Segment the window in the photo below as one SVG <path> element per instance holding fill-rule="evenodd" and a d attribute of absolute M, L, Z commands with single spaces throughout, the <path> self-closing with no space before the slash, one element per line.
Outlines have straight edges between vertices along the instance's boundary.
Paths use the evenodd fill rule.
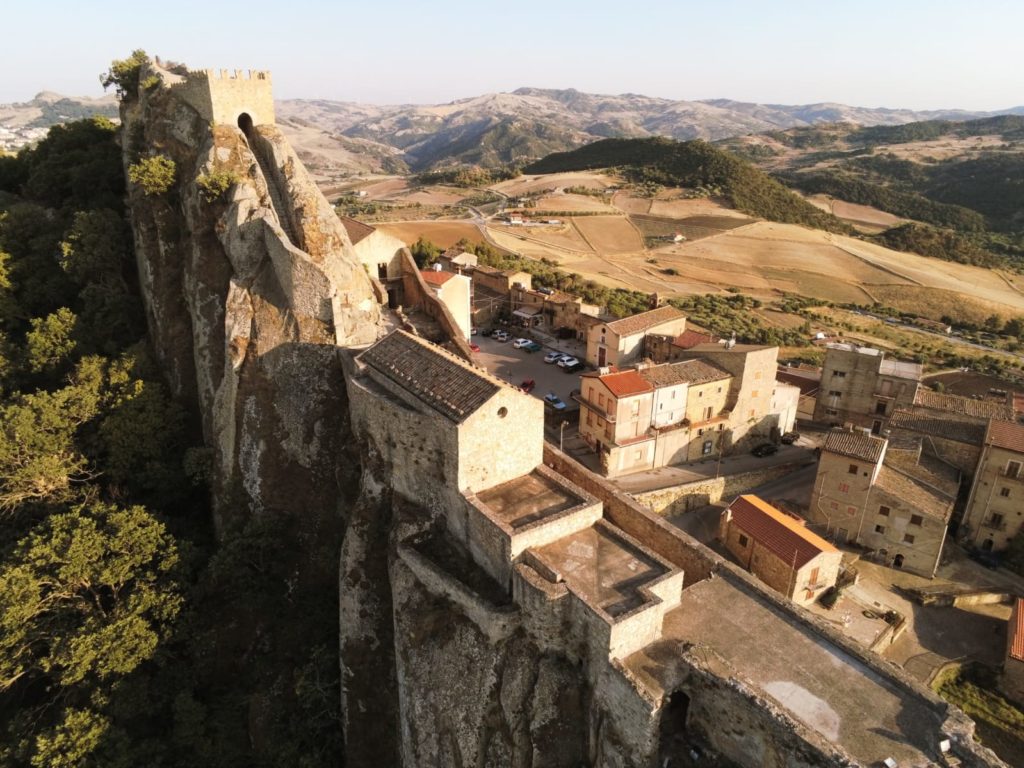
<path fill-rule="evenodd" d="M 702 398 L 703 394 L 703 390 L 698 390 L 697 396 L 699 397 L 697 398 Z"/>
<path fill-rule="evenodd" d="M 829 392 L 829 396 L 839 398 L 837 397 L 841 397 L 842 393 L 841 391 L 837 390 L 830 390 Z"/>
<path fill-rule="evenodd" d="M 851 516 L 855 516 L 857 512 L 857 508 L 853 506 L 848 506 L 847 509 L 847 514 Z"/>
<path fill-rule="evenodd" d="M 837 378 L 845 378 L 846 374 L 846 372 L 845 371 L 837 370 L 833 370 L 832 375 Z"/>
<path fill-rule="evenodd" d="M 698 436 L 702 436 L 703 435 L 705 430 L 702 428 L 700 429 L 698 429 Z"/>
<path fill-rule="evenodd" d="M 677 390 L 673 389 L 671 392 L 671 399 L 675 399 L 676 398 Z"/>
<path fill-rule="evenodd" d="M 850 464 L 848 468 L 848 474 L 856 475 L 859 470 L 859 466 L 856 464 Z"/>
<path fill-rule="evenodd" d="M 886 529 L 885 526 L 881 525 L 876 525 L 875 528 L 875 532 L 880 534 L 884 534 Z"/>
<path fill-rule="evenodd" d="M 838 486 L 838 490 L 843 493 L 849 493 L 850 488 L 849 484 L 845 483 L 840 483 Z"/>
<path fill-rule="evenodd" d="M 1015 461 L 1008 461 L 1005 473 L 1007 477 L 1014 478 L 1018 478 L 1020 475 L 1023 463 Z"/>
<path fill-rule="evenodd" d="M 883 505 L 879 507 L 878 514 L 882 516 L 889 516 L 891 511 L 889 507 Z"/>
<path fill-rule="evenodd" d="M 903 539 L 904 543 L 913 544 L 915 540 L 915 536 L 910 534 L 904 534 Z"/>
<path fill-rule="evenodd" d="M 1006 498 L 1010 497 L 1010 489 L 1007 487 L 1002 487 L 1000 490 L 1000 496 Z"/>
<path fill-rule="evenodd" d="M 745 535 L 741 534 L 738 537 L 738 542 L 741 547 L 747 547 L 749 543 L 749 539 Z"/>
<path fill-rule="evenodd" d="M 598 405 L 602 407 L 606 406 L 605 405 L 605 397 L 603 393 L 599 393 L 598 396 Z"/>
<path fill-rule="evenodd" d="M 636 449 L 635 454 L 635 461 L 640 461 L 643 459 L 643 455 L 644 453 L 643 449 Z"/>
<path fill-rule="evenodd" d="M 721 386 L 720 385 L 717 389 L 717 393 L 720 394 L 721 394 L 723 390 Z"/>
<path fill-rule="evenodd" d="M 919 515 L 911 515 L 910 522 L 911 525 L 921 526 L 923 523 L 923 516 Z"/>
<path fill-rule="evenodd" d="M 762 377 L 762 371 L 758 370 L 759 371 L 755 371 L 754 379 L 759 381 Z"/>
<path fill-rule="evenodd" d="M 834 501 L 830 502 L 830 508 L 835 511 L 839 510 L 838 509 L 838 502 Z"/>
<path fill-rule="evenodd" d="M 594 422 L 594 418 L 593 413 L 588 408 L 587 413 L 587 418 L 586 422 L 588 426 L 593 426 Z"/>
<path fill-rule="evenodd" d="M 758 390 L 754 390 L 753 392 L 752 390 L 752 397 L 755 398 L 759 397 L 759 392 Z"/>
<path fill-rule="evenodd" d="M 704 409 L 704 414 L 703 416 L 704 420 L 708 420 L 712 418 L 713 414 L 713 406 L 709 406 Z"/>
<path fill-rule="evenodd" d="M 883 400 L 876 401 L 875 413 L 878 415 L 885 415 L 887 410 L 887 402 Z"/>
<path fill-rule="evenodd" d="M 640 400 L 634 400 L 631 404 L 631 415 L 636 418 L 639 414 L 640 406 Z"/>
<path fill-rule="evenodd" d="M 713 444 L 713 440 L 705 440 L 702 446 L 702 455 L 708 455 L 712 452 Z"/>

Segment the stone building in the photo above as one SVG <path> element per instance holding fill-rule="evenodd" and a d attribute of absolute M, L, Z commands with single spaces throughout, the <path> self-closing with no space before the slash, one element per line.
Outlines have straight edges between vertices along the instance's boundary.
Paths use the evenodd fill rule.
<path fill-rule="evenodd" d="M 442 303 L 447 307 L 455 321 L 464 340 L 469 340 L 472 326 L 471 309 L 471 283 L 468 277 L 438 270 L 422 270 L 421 274 L 424 282 L 437 298 Z"/>
<path fill-rule="evenodd" d="M 1000 679 L 1000 686 L 1007 696 L 1019 704 L 1024 704 L 1024 598 L 1017 597 L 1015 600 L 1007 628 L 1007 640 L 1006 649 L 1002 672 Z"/>
<path fill-rule="evenodd" d="M 741 565 L 762 581 L 799 605 L 809 605 L 816 601 L 838 578 L 842 558 L 842 554 L 837 548 L 808 529 L 803 521 L 781 512 L 755 495 L 743 495 L 736 498 L 729 507 L 722 512 L 719 528 L 719 538 Z"/>
<path fill-rule="evenodd" d="M 674 335 L 685 331 L 686 317 L 681 311 L 671 306 L 665 306 L 618 320 L 593 325 L 588 331 L 586 359 L 588 363 L 597 367 L 614 365 L 622 367 L 640 360 L 644 352 L 644 337 L 650 333 Z"/>
<path fill-rule="evenodd" d="M 703 361 L 693 360 L 655 366 L 644 363 L 623 371 L 607 369 L 581 375 L 579 435 L 599 454 L 603 473 L 610 477 L 681 463 L 719 454 L 727 439 L 728 414 L 725 409 L 729 390 L 730 373 Z"/>
<path fill-rule="evenodd" d="M 989 551 L 1003 551 L 1015 536 L 1019 535 L 1024 525 L 1024 424 L 991 419 L 985 433 L 982 451 L 959 534 L 962 540 L 970 545 Z"/>
<path fill-rule="evenodd" d="M 896 446 L 864 429 L 843 430 L 837 429 L 827 434 L 820 456 L 809 512 L 812 521 L 825 524 L 830 536 L 841 543 L 854 543 L 872 550 L 888 564 L 932 578 L 938 566 L 960 481 L 960 473 L 953 467 L 922 452 L 921 442 Z"/>
<path fill-rule="evenodd" d="M 920 385 L 922 366 L 916 363 L 887 359 L 881 350 L 844 343 L 829 343 L 827 347 L 814 415 L 814 421 L 836 425 L 850 424 L 860 427 L 867 427 L 877 436 L 887 428 L 889 419 L 895 410 L 913 405 Z"/>

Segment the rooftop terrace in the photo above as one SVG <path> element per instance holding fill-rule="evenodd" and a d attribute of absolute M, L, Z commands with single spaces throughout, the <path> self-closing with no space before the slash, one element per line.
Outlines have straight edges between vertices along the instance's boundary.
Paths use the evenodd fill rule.
<path fill-rule="evenodd" d="M 724 660 L 737 679 L 786 710 L 791 717 L 842 748 L 865 765 L 877 765 L 890 756 L 901 766 L 923 766 L 938 761 L 937 744 L 932 741 L 942 722 L 928 702 L 894 686 L 844 650 L 778 612 L 725 577 L 699 582 L 685 590 L 680 605 L 666 614 L 662 640 L 624 659 L 625 666 L 656 698 L 671 692 L 678 684 L 678 665 L 673 663 L 682 643 L 691 643 Z"/>
<path fill-rule="evenodd" d="M 529 474 L 522 476 L 479 493 L 477 497 L 495 516 L 514 530 L 554 516 L 564 511 L 584 503 L 585 499 L 575 493 L 564 483 L 557 483 L 550 475 L 535 471 Z"/>

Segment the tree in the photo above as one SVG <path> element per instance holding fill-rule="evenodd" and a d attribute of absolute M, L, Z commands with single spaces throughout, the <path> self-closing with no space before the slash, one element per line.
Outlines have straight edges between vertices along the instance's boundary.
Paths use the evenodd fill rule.
<path fill-rule="evenodd" d="M 1024 318 L 1016 317 L 1007 320 L 1003 328 L 1003 334 L 1013 338 L 1021 338 L 1024 334 Z"/>
<path fill-rule="evenodd" d="M 129 166 L 128 171 L 129 180 L 133 183 L 139 185 L 147 196 L 162 195 L 169 191 L 175 182 L 176 172 L 176 166 L 173 160 L 167 156 L 159 154 L 144 158 Z"/>
<path fill-rule="evenodd" d="M 143 49 L 136 49 L 124 60 L 114 60 L 111 64 L 110 69 L 100 75 L 100 82 L 105 90 L 111 86 L 116 86 L 116 91 L 119 97 L 134 96 L 138 91 L 141 68 L 150 59 Z"/>
<path fill-rule="evenodd" d="M 26 335 L 27 364 L 29 371 L 36 373 L 51 372 L 57 370 L 68 361 L 76 346 L 74 336 L 77 319 L 74 313 L 66 308 L 61 308 L 44 318 L 34 318 L 31 322 L 31 329 Z"/>
<path fill-rule="evenodd" d="M 1002 320 L 997 314 L 993 314 L 985 319 L 983 326 L 986 331 L 995 332 L 1002 326 Z"/>
<path fill-rule="evenodd" d="M 124 222 L 120 215 L 109 209 L 79 212 L 74 215 L 72 227 L 61 243 L 60 267 L 79 285 L 94 282 L 114 283 L 124 288 L 122 271 L 127 258 L 127 241 Z"/>

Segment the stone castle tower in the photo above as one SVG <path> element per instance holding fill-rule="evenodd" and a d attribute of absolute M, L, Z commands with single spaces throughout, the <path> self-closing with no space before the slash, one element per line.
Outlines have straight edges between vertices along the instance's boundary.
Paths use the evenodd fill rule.
<path fill-rule="evenodd" d="M 190 70 L 172 88 L 176 95 L 195 109 L 200 115 L 213 124 L 239 125 L 244 115 L 248 115 L 252 125 L 267 125 L 275 123 L 271 73 L 265 70 Z"/>

